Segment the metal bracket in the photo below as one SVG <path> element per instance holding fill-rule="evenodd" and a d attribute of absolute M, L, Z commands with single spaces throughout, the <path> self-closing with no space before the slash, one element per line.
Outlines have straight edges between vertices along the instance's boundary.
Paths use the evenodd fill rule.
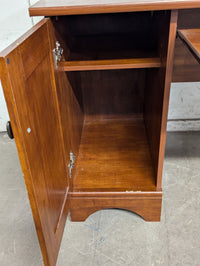
<path fill-rule="evenodd" d="M 63 50 L 64 52 L 63 48 L 60 47 L 60 44 L 57 40 L 56 44 L 56 48 L 53 49 L 54 59 L 55 63 L 55 67 L 57 70 L 58 67 L 57 62 L 62 60 L 61 59 L 61 58 L 63 54 Z"/>
<path fill-rule="evenodd" d="M 69 172 L 69 176 L 71 179 L 72 175 L 72 170 L 74 167 L 75 160 L 75 156 L 71 150 L 70 152 L 70 161 L 68 165 Z"/>

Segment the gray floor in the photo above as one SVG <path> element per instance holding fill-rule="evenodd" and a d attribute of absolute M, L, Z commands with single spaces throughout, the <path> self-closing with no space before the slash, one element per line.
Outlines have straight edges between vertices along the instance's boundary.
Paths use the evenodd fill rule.
<path fill-rule="evenodd" d="M 104 265 L 108 266 L 113 265 L 137 265 L 141 266 L 166 265 L 200 265 L 200 132 L 192 133 L 168 133 L 167 138 L 167 144 L 164 168 L 163 185 L 164 199 L 163 197 L 162 219 L 160 223 L 148 223 L 135 214 L 126 211 L 118 210 L 103 210 L 92 215 L 83 223 L 73 223 L 67 221 L 57 265 L 60 266 L 74 266 L 78 265 L 89 266 Z M 32 217 L 27 196 L 14 141 L 9 140 L 5 133 L 0 134 L 0 266 L 28 266 L 32 265 L 37 266 L 43 265 Z"/>

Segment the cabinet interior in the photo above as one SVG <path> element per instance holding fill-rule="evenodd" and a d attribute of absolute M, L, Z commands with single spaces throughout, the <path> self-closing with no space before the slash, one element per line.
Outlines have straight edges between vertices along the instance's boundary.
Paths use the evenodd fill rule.
<path fill-rule="evenodd" d="M 58 68 L 57 75 L 57 90 L 65 146 L 69 147 L 76 156 L 74 168 L 72 170 L 72 191 L 77 192 L 156 191 L 160 128 L 161 128 L 162 103 L 164 87 L 164 75 L 166 47 L 162 45 L 162 40 L 165 44 L 168 37 L 169 17 L 169 12 L 142 12 L 128 13 L 66 16 L 51 18 L 55 30 L 56 38 L 64 49 L 64 55 L 61 64 L 71 61 L 84 64 L 91 60 L 112 60 L 104 62 L 106 67 L 100 70 L 88 69 L 71 71 Z M 130 69 L 108 69 L 107 66 L 115 59 L 136 59 L 134 58 L 153 59 L 157 58 L 160 62 L 159 66 L 135 66 Z M 157 117 L 155 122 L 152 117 L 155 112 Z M 158 100 L 158 104 L 154 103 Z"/>
<path fill-rule="evenodd" d="M 134 13 L 118 13 L 114 14 L 80 15 L 59 17 L 58 22 L 55 17 L 54 24 L 57 32 L 64 40 L 68 50 L 68 53 L 66 57 L 67 60 L 86 60 L 109 59 L 123 58 L 140 57 L 153 57 L 158 55 L 158 28 L 159 12 L 138 12 Z"/>

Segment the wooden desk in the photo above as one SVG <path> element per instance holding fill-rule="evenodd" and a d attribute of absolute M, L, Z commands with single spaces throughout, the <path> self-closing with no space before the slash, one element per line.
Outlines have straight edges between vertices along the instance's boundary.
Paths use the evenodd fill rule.
<path fill-rule="evenodd" d="M 176 0 L 133 0 L 128 2 L 120 0 L 54 1 L 40 1 L 28 10 L 31 16 L 41 15 L 46 17 L 23 36 L 0 54 L 0 74 L 15 139 L 22 168 L 45 265 L 55 265 L 66 220 L 69 210 L 72 221 L 84 221 L 88 216 L 96 211 L 107 208 L 117 208 L 126 209 L 137 213 L 147 221 L 160 221 L 162 194 L 162 174 L 165 146 L 168 108 L 175 43 L 178 48 L 175 54 L 174 81 L 181 81 L 194 78 L 194 68 L 197 72 L 199 65 L 192 61 L 185 66 L 185 55 L 191 58 L 191 54 L 177 37 L 177 29 L 178 9 L 185 9 L 180 12 L 178 27 L 182 24 L 190 22 L 198 23 L 194 17 L 199 17 L 200 1 Z M 192 64 L 193 69 L 192 74 L 185 76 Z M 192 12 L 192 20 L 187 19 Z"/>

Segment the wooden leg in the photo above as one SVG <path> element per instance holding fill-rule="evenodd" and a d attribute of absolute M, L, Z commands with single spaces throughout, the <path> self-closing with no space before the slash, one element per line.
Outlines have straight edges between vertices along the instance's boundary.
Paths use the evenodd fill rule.
<path fill-rule="evenodd" d="M 72 196 L 71 198 L 70 209 L 71 220 L 76 222 L 80 221 L 84 221 L 93 213 L 100 210 L 105 209 L 113 208 L 122 209 L 128 210 L 136 213 L 142 217 L 145 221 L 149 221 L 153 222 L 160 221 L 161 210 L 162 200 L 162 194 L 159 193 L 159 196 L 149 197 L 141 196 L 143 197 L 136 197 L 132 196 L 126 197 L 118 197 L 114 196 L 110 197 L 79 197 L 81 196 L 76 197 Z"/>

